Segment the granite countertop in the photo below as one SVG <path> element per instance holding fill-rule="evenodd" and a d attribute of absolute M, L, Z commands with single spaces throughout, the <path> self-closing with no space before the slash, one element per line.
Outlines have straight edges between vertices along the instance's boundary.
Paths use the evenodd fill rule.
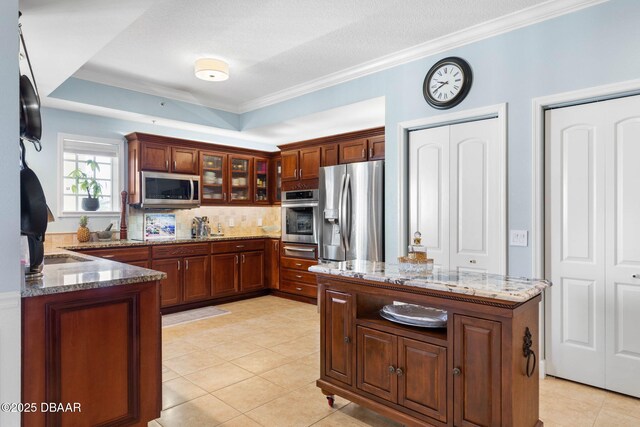
<path fill-rule="evenodd" d="M 481 273 L 449 271 L 434 267 L 432 271 L 426 272 L 406 272 L 400 271 L 399 264 L 355 260 L 343 262 L 323 262 L 309 268 L 309 271 L 317 273 L 386 283 L 455 293 L 515 302 L 524 302 L 543 292 L 543 290 L 551 285 L 550 281 Z"/>
<path fill-rule="evenodd" d="M 166 273 L 81 254 L 64 251 L 45 254 L 45 259 L 42 278 L 34 280 L 27 280 L 22 286 L 21 297 L 29 297 L 91 289 L 125 285 L 160 280 L 166 278 Z M 65 258 L 70 262 L 59 263 L 55 264 L 48 260 L 60 260 Z"/>
<path fill-rule="evenodd" d="M 61 246 L 60 249 L 73 250 L 78 250 L 99 249 L 125 247 L 156 245 L 177 244 L 200 243 L 240 240 L 257 239 L 265 238 L 280 239 L 282 235 L 271 233 L 272 234 L 263 233 L 261 234 L 220 236 L 201 238 L 179 238 L 172 240 L 158 240 L 154 241 L 132 240 L 118 240 L 100 241 Z"/>

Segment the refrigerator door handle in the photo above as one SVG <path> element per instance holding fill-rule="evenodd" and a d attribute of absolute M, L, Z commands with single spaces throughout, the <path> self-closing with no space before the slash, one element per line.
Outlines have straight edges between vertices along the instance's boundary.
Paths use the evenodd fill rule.
<path fill-rule="evenodd" d="M 347 173 L 343 191 L 343 208 L 347 215 L 343 215 L 344 221 L 342 228 L 342 236 L 344 244 L 345 251 L 350 251 L 351 219 L 351 179 L 349 174 Z"/>
<path fill-rule="evenodd" d="M 342 177 L 338 202 L 338 218 L 340 237 L 341 246 L 343 247 L 345 246 L 344 239 L 344 219 L 343 204 L 345 185 L 346 177 L 343 173 Z"/>

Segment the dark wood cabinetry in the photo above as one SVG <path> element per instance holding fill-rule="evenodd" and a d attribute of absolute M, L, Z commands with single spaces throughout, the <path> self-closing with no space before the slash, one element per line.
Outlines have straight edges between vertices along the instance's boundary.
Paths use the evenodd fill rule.
<path fill-rule="evenodd" d="M 385 143 L 384 135 L 380 135 L 368 138 L 362 138 L 340 143 L 340 150 L 339 163 L 350 163 L 367 161 L 384 159 L 385 153 L 384 147 Z"/>
<path fill-rule="evenodd" d="M 161 384 L 161 328 L 159 310 L 159 289 L 157 281 L 33 297 L 22 299 L 22 403 L 37 403 L 39 410 L 22 413 L 22 426 L 75 426 L 117 425 L 146 426 L 148 422 L 159 417 L 162 405 Z M 40 411 L 40 404 L 46 402 L 69 404 L 77 401 L 82 407 L 75 411 Z"/>
<path fill-rule="evenodd" d="M 385 139 L 384 135 L 368 138 L 367 142 L 368 154 L 368 161 L 375 160 L 381 160 L 385 158 Z"/>
<path fill-rule="evenodd" d="M 280 273 L 280 239 L 267 239 L 265 243 L 265 278 L 268 288 L 273 289 L 279 289 Z"/>
<path fill-rule="evenodd" d="M 271 194 L 270 198 L 272 203 L 278 205 L 281 203 L 282 191 L 282 162 L 281 157 L 278 156 L 271 161 L 271 183 L 269 187 L 271 190 Z"/>
<path fill-rule="evenodd" d="M 291 151 L 283 151 L 281 154 L 282 169 L 282 173 L 281 177 L 283 181 L 295 181 L 299 180 L 298 169 L 299 171 L 299 150 L 295 150 Z"/>
<path fill-rule="evenodd" d="M 202 191 L 201 203 L 205 205 L 226 204 L 228 200 L 228 159 L 227 154 L 223 153 L 207 151 L 200 152 L 200 174 Z"/>
<path fill-rule="evenodd" d="M 269 170 L 269 159 L 254 157 L 253 162 L 253 204 L 269 204 L 271 200 L 269 194 L 270 175 Z"/>
<path fill-rule="evenodd" d="M 333 166 L 338 164 L 338 144 L 329 144 L 321 147 L 321 167 L 329 166 Z"/>
<path fill-rule="evenodd" d="M 140 156 L 141 156 L 140 167 L 140 171 L 148 171 L 169 172 L 170 168 L 170 162 L 171 154 L 170 147 L 163 144 L 159 144 L 150 142 L 141 143 Z"/>
<path fill-rule="evenodd" d="M 212 296 L 228 296 L 264 290 L 265 286 L 265 244 L 264 240 L 240 240 L 238 241 L 213 243 L 211 247 L 212 276 Z"/>
<path fill-rule="evenodd" d="M 173 173 L 180 173 L 184 174 L 197 175 L 199 170 L 198 165 L 198 151 L 195 149 L 179 147 L 171 147 L 171 167 L 170 171 Z"/>
<path fill-rule="evenodd" d="M 168 258 L 170 259 L 153 260 L 150 267 L 154 270 L 161 271 L 167 274 L 166 278 L 160 281 L 161 287 L 161 306 L 164 307 L 179 304 L 183 301 L 182 294 L 182 284 L 179 266 L 180 260 L 179 258 Z"/>
<path fill-rule="evenodd" d="M 316 278 L 315 274 L 308 271 L 309 266 L 317 264 L 317 245 L 308 245 L 300 244 L 284 243 L 281 245 L 280 270 L 280 284 L 279 289 L 286 296 L 291 295 L 302 301 L 315 303 L 317 298 L 317 291 Z"/>
<path fill-rule="evenodd" d="M 183 278 L 184 296 L 184 302 L 196 301 L 208 298 L 211 294 L 209 267 L 209 256 L 207 255 L 184 258 L 184 274 Z"/>
<path fill-rule="evenodd" d="M 535 369 L 529 377 L 526 373 L 526 361 L 521 346 L 527 330 L 533 335 L 532 349 L 537 353 L 538 311 L 539 296 L 522 303 L 463 295 L 352 278 L 343 278 L 320 274 L 318 278 L 321 313 L 321 378 L 316 382 L 326 396 L 337 394 L 407 425 L 462 426 L 540 426 L 538 411 L 538 373 Z M 379 309 L 396 301 L 440 308 L 448 312 L 447 327 L 438 329 L 419 328 L 390 322 L 380 316 Z"/>
<path fill-rule="evenodd" d="M 309 147 L 311 148 L 301 149 L 299 154 L 300 158 L 300 170 L 299 174 L 300 180 L 315 179 L 319 178 L 319 173 L 321 152 L 320 147 Z"/>

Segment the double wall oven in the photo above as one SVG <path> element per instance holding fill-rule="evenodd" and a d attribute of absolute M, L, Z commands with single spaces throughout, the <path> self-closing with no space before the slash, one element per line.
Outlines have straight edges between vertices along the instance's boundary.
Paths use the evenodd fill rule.
<path fill-rule="evenodd" d="M 287 191 L 282 193 L 282 242 L 314 244 L 318 243 L 318 190 L 303 190 Z"/>

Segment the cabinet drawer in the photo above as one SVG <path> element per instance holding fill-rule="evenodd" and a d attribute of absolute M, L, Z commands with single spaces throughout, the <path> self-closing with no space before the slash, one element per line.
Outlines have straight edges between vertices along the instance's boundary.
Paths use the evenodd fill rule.
<path fill-rule="evenodd" d="M 283 243 L 282 246 L 281 255 L 285 257 L 297 258 L 300 259 L 317 260 L 317 245 L 307 245 L 287 243 Z"/>
<path fill-rule="evenodd" d="M 213 254 L 233 252 L 247 251 L 264 250 L 264 239 L 258 240 L 240 240 L 225 242 L 216 242 L 211 245 L 211 253 Z"/>
<path fill-rule="evenodd" d="M 282 280 L 280 286 L 280 290 L 288 293 L 301 295 L 313 298 L 317 298 L 317 288 L 315 285 L 305 284 L 297 282 L 291 282 L 287 280 Z"/>
<path fill-rule="evenodd" d="M 281 266 L 285 268 L 289 268 L 291 269 L 303 271 L 308 271 L 309 266 L 317 265 L 317 261 L 306 260 L 294 258 L 282 257 L 281 260 Z"/>
<path fill-rule="evenodd" d="M 113 249 L 101 249 L 85 251 L 78 251 L 88 255 L 103 258 L 120 262 L 145 261 L 149 258 L 149 247 L 132 247 Z"/>
<path fill-rule="evenodd" d="M 168 245 L 152 246 L 152 258 L 156 259 L 197 255 L 205 255 L 209 253 L 209 243 L 202 243 L 200 244 Z"/>
<path fill-rule="evenodd" d="M 307 284 L 314 285 L 316 284 L 316 277 L 314 273 L 300 271 L 296 270 L 282 269 L 281 274 L 282 272 L 282 278 L 285 280 L 300 282 Z"/>

